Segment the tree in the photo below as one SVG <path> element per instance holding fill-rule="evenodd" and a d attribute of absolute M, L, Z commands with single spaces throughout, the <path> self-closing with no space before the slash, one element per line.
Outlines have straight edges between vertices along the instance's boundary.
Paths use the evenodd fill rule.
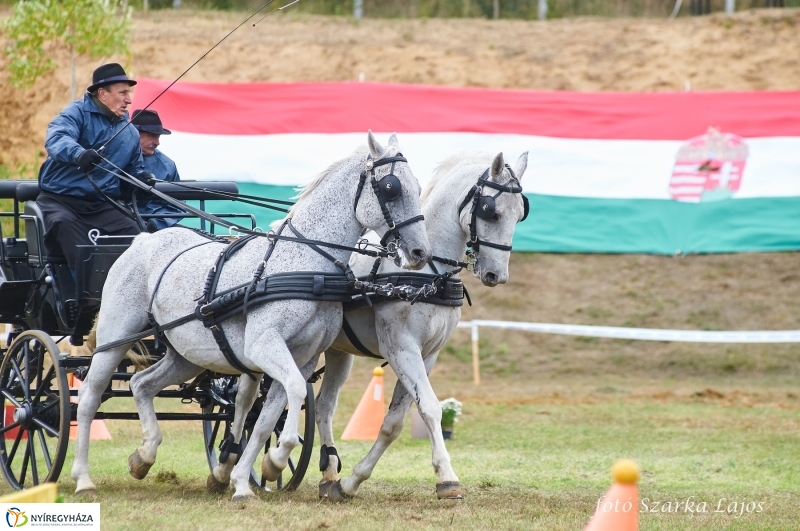
<path fill-rule="evenodd" d="M 11 83 L 20 88 L 30 87 L 42 75 L 51 71 L 57 66 L 55 61 L 45 53 L 45 44 L 52 43 L 67 47 L 70 52 L 71 64 L 71 100 L 75 99 L 76 86 L 75 77 L 75 62 L 78 55 L 99 58 L 115 55 L 128 55 L 131 9 L 122 7 L 118 0 L 20 0 L 15 6 L 11 18 L 6 21 L 7 36 L 12 42 L 5 50 L 10 60 L 8 67 Z"/>

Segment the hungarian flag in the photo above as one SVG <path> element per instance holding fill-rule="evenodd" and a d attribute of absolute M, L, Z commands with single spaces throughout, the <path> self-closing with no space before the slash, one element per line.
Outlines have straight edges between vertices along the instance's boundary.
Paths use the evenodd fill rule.
<path fill-rule="evenodd" d="M 178 82 L 151 105 L 174 135 L 162 137 L 161 150 L 176 162 L 183 180 L 234 180 L 245 193 L 287 199 L 315 175 L 366 142 L 366 131 L 371 129 L 384 144 L 395 131 L 412 170 L 424 187 L 439 162 L 454 154 L 479 151 L 494 154 L 501 151 L 512 166 L 521 152 L 529 151 L 529 163 L 521 183 L 530 201 L 530 217 L 516 229 L 514 250 L 558 252 L 653 253 L 662 254 L 800 250 L 800 92 L 587 93 L 481 89 L 374 83 L 264 83 L 230 84 Z M 139 79 L 133 109 L 144 107 L 168 86 L 168 81 Z M 254 213 L 263 228 L 276 218 L 276 214 L 234 203 L 222 210 Z"/>

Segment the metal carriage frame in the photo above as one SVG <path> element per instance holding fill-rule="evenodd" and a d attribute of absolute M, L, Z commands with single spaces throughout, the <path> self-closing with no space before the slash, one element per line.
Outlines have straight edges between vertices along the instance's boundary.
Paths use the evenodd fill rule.
<path fill-rule="evenodd" d="M 0 322 L 14 327 L 0 353 L 0 393 L 3 397 L 3 411 L 0 417 L 0 470 L 11 489 L 21 489 L 58 479 L 67 454 L 70 432 L 77 415 L 77 390 L 73 384 L 88 372 L 92 356 L 73 356 L 61 352 L 54 337 L 69 338 L 72 345 L 82 345 L 99 310 L 101 293 L 109 268 L 129 246 L 129 242 L 97 243 L 78 247 L 78 266 L 74 279 L 62 257 L 48 256 L 43 241 L 43 217 L 35 201 L 39 185 L 33 181 L 1 181 L 0 198 L 13 200 L 13 212 L 0 212 L 0 216 L 13 218 L 14 236 L 0 234 Z M 207 371 L 191 381 L 161 392 L 156 396 L 197 403 L 202 411 L 198 413 L 157 413 L 158 420 L 200 420 L 203 424 L 204 444 L 209 468 L 228 458 L 223 442 L 229 437 L 239 377 Z M 269 485 L 254 468 L 249 478 L 255 487 L 292 490 L 299 486 L 311 460 L 315 431 L 313 387 L 308 383 L 300 445 L 290 460 L 289 467 L 275 484 Z M 160 184 L 156 188 L 176 199 L 200 201 L 200 210 L 205 211 L 205 201 L 239 193 L 234 182 L 206 183 L 199 190 Z M 125 358 L 120 364 L 102 398 L 103 403 L 112 398 L 131 398 L 132 394 L 127 384 L 137 369 L 130 359 Z M 270 378 L 262 378 L 258 397 L 246 418 L 242 446 L 246 444 L 271 384 Z M 165 354 L 164 346 L 151 338 L 136 342 L 131 350 L 153 363 Z M 138 420 L 138 413 L 98 412 L 94 419 Z M 286 414 L 285 410 L 264 449 L 278 442 Z M 218 218 L 249 217 L 254 230 L 255 217 L 245 214 L 214 214 Z M 19 237 L 24 222 L 26 238 Z M 207 222 L 201 218 L 201 230 Z M 319 378 L 318 372 L 310 380 Z"/>

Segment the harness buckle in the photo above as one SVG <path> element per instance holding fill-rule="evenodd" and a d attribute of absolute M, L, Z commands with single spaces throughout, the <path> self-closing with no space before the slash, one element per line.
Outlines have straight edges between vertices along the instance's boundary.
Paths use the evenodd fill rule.
<path fill-rule="evenodd" d="M 390 220 L 387 224 L 389 228 L 389 230 L 393 230 L 392 231 L 396 229 L 396 222 L 395 224 L 394 220 Z"/>
<path fill-rule="evenodd" d="M 398 251 L 398 250 L 396 241 L 392 241 L 387 244 L 385 248 L 387 253 L 390 257 L 395 257 Z"/>
<path fill-rule="evenodd" d="M 383 296 L 390 297 L 394 294 L 395 290 L 394 286 L 391 282 L 386 284 L 378 285 L 375 290 L 377 294 Z"/>
<path fill-rule="evenodd" d="M 477 262 L 477 258 L 472 250 L 468 250 L 466 253 L 466 270 L 474 272 L 475 270 L 475 265 Z"/>
<path fill-rule="evenodd" d="M 373 168 L 373 161 L 371 157 L 372 156 L 368 156 L 365 163 L 365 168 L 367 172 L 371 171 Z"/>

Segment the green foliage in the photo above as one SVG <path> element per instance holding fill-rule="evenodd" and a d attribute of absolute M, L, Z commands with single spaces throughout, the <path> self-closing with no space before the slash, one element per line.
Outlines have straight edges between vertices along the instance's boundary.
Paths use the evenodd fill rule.
<path fill-rule="evenodd" d="M 45 45 L 51 43 L 67 47 L 78 55 L 100 58 L 112 55 L 128 54 L 131 10 L 123 11 L 118 0 L 105 2 L 101 0 L 21 0 L 14 7 L 12 16 L 6 21 L 5 27 L 10 44 L 5 51 L 10 60 L 8 67 L 13 85 L 22 88 L 30 87 L 40 76 L 53 70 L 57 64 L 46 54 Z"/>
<path fill-rule="evenodd" d="M 461 415 L 461 411 L 462 403 L 454 398 L 452 397 L 440 402 L 442 409 L 441 425 L 443 429 L 451 429 L 457 421 L 457 417 Z"/>

